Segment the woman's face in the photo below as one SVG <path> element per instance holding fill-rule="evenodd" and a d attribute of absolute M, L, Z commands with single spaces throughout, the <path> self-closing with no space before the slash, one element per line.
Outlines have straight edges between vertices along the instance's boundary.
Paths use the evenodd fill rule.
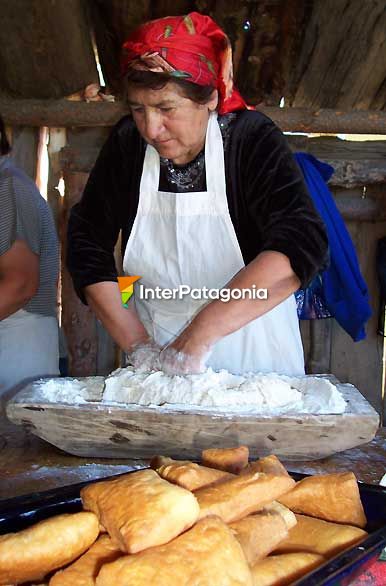
<path fill-rule="evenodd" d="M 198 104 L 185 97 L 181 89 L 174 82 L 169 82 L 161 89 L 154 90 L 146 88 L 138 88 L 130 86 L 128 92 L 128 99 L 133 118 L 140 133 L 147 143 L 151 144 L 158 152 L 160 156 L 167 158 L 178 164 L 184 164 L 194 159 L 203 147 L 205 143 L 205 137 L 210 111 L 216 110 L 217 102 L 217 91 L 213 95 L 212 100 L 204 105 Z"/>

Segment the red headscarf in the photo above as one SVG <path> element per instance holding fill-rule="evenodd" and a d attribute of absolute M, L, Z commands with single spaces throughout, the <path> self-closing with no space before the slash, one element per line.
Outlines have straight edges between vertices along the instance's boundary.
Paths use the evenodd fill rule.
<path fill-rule="evenodd" d="M 123 45 L 122 64 L 122 71 L 124 75 L 132 66 L 158 72 L 167 72 L 173 77 L 183 79 L 199 85 L 213 85 L 218 91 L 219 97 L 218 112 L 222 114 L 247 108 L 246 103 L 233 84 L 232 51 L 229 39 L 226 35 L 210 17 L 196 12 L 193 12 L 185 16 L 168 17 L 148 22 L 136 29 Z"/>

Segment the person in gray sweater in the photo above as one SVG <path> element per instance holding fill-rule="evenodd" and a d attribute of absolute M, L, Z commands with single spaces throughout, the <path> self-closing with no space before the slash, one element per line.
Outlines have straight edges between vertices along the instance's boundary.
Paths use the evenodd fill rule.
<path fill-rule="evenodd" d="M 50 208 L 39 192 L 35 184 L 21 169 L 17 167 L 9 155 L 10 146 L 6 136 L 3 121 L 0 116 L 0 317 L 0 397 L 22 381 L 42 376 L 59 374 L 57 302 L 57 286 L 59 271 L 59 249 L 55 225 Z"/>

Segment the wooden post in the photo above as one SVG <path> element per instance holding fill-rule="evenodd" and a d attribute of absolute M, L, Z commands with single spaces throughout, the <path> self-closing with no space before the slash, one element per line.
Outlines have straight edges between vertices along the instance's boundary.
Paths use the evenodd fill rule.
<path fill-rule="evenodd" d="M 97 370 L 97 337 L 95 317 L 89 308 L 81 303 L 74 291 L 71 278 L 65 266 L 66 235 L 68 219 L 71 208 L 80 198 L 88 177 L 88 173 L 72 172 L 65 172 L 64 176 L 65 184 L 64 211 L 61 229 L 62 255 L 62 325 L 67 341 L 69 361 L 69 376 L 84 376 L 95 375 Z"/>

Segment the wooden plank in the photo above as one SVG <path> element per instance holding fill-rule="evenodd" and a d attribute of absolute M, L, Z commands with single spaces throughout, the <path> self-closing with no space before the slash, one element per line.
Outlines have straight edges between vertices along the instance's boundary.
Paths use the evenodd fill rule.
<path fill-rule="evenodd" d="M 382 399 L 381 395 L 383 362 L 383 349 L 384 339 L 377 334 L 377 325 L 379 302 L 379 295 L 378 284 L 375 269 L 375 253 L 377 240 L 386 234 L 386 222 L 366 223 L 354 222 L 347 225 L 357 251 L 362 273 L 369 288 L 371 304 L 373 315 L 369 321 L 366 329 L 368 338 L 360 342 L 354 343 L 347 333 L 334 321 L 333 326 L 331 360 L 330 370 L 342 381 L 349 381 L 357 387 L 379 413 L 382 409 Z"/>
<path fill-rule="evenodd" d="M 332 322 L 334 321 L 330 318 L 318 320 L 310 320 L 309 354 L 306 366 L 306 370 L 307 374 L 327 373 L 331 372 L 330 368 L 331 342 Z"/>
<path fill-rule="evenodd" d="M 337 385 L 347 402 L 346 412 L 340 415 L 314 415 L 306 414 L 263 417 L 257 413 L 241 415 L 230 412 L 226 414 L 214 411 L 186 410 L 169 407 L 155 408 L 96 402 L 74 405 L 39 400 L 39 392 L 33 384 L 18 394 L 7 406 L 7 417 L 15 423 L 22 423 L 33 433 L 66 451 L 76 455 L 102 457 L 133 457 L 148 458 L 158 452 L 181 458 L 200 458 L 202 449 L 240 445 L 249 445 L 251 458 L 272 453 L 290 459 L 305 460 L 321 458 L 372 440 L 378 427 L 379 416 L 352 385 Z"/>
<path fill-rule="evenodd" d="M 311 17 L 305 29 L 304 41 L 293 68 L 291 77 L 284 95 L 290 105 L 327 108 L 384 108 L 386 104 L 386 61 L 384 57 L 384 49 L 386 22 L 385 2 L 354 0 L 316 0 L 309 5 L 312 11 Z"/>
<path fill-rule="evenodd" d="M 84 126 L 90 127 L 101 126 L 112 126 L 123 116 L 128 113 L 129 108 L 126 102 L 91 102 L 64 100 L 13 100 L 0 98 L 0 110 L 6 123 L 12 125 L 75 127 Z M 302 108 L 286 108 L 261 106 L 257 109 L 270 117 L 283 131 L 313 133 L 386 134 L 386 112 L 380 111 L 342 110 Z"/>
<path fill-rule="evenodd" d="M 386 182 L 386 141 L 349 141 L 333 137 L 321 137 L 313 138 L 294 136 L 286 136 L 293 151 L 302 151 L 307 152 L 324 161 L 328 162 L 334 169 L 334 173 L 330 181 L 331 185 L 347 188 L 358 185 L 368 185 Z"/>

